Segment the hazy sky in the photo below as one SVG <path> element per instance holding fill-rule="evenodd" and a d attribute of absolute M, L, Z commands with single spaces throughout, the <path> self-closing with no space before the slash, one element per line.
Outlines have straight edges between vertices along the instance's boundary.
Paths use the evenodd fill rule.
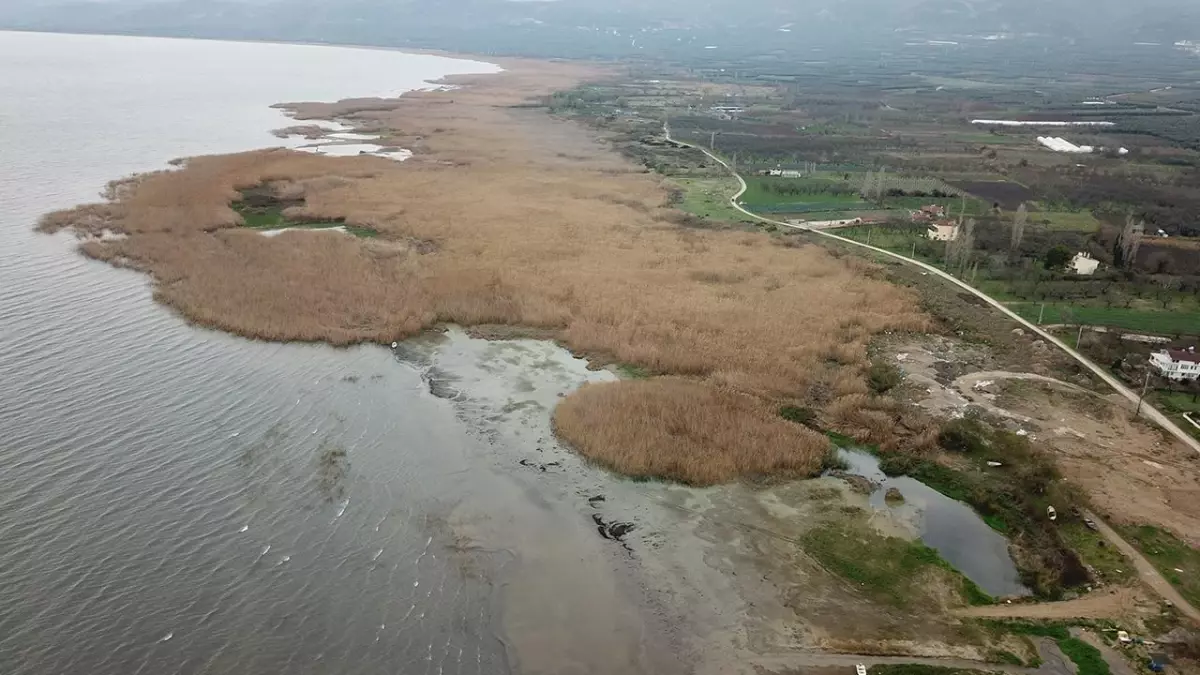
<path fill-rule="evenodd" d="M 967 35 L 1030 35 L 1083 41 L 1170 42 L 1186 39 L 1200 40 L 1200 0 L 368 0 L 0 0 L 0 28 L 341 42 L 371 44 L 437 46 L 478 50 L 573 55 L 582 50 L 599 55 L 627 50 L 662 50 L 694 40 L 775 50 L 798 49 L 805 44 L 879 43 L 899 34 L 922 34 L 932 37 Z"/>

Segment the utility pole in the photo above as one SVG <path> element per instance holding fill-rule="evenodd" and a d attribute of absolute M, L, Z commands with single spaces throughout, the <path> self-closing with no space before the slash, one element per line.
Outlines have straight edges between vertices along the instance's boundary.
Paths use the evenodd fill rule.
<path fill-rule="evenodd" d="M 917 244 L 915 240 L 912 245 L 912 251 L 909 257 L 915 259 L 915 251 Z"/>
<path fill-rule="evenodd" d="M 866 243 L 869 247 L 870 244 L 871 236 L 873 232 L 873 228 L 869 229 L 866 237 Z"/>
<path fill-rule="evenodd" d="M 1082 334 L 1084 329 L 1084 325 L 1082 323 L 1080 324 L 1076 343 L 1075 347 L 1078 351 L 1082 338 Z"/>
<path fill-rule="evenodd" d="M 1042 325 L 1043 317 L 1044 317 L 1045 303 L 1043 302 L 1040 307 L 1039 316 L 1037 323 L 1037 325 Z"/>
<path fill-rule="evenodd" d="M 1152 372 L 1147 369 L 1145 380 L 1134 416 L 1135 418 L 1140 416 L 1140 410 L 1148 389 Z"/>
<path fill-rule="evenodd" d="M 710 141 L 710 150 L 714 151 L 715 153 L 715 137 L 716 133 L 714 130 L 711 134 Z"/>

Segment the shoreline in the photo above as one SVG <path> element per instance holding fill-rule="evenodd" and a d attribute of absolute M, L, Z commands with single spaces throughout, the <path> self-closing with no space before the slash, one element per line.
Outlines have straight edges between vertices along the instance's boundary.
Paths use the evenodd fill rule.
<path fill-rule="evenodd" d="M 735 462 L 770 461 L 783 478 L 811 475 L 829 445 L 823 436 L 776 417 L 774 406 L 808 387 L 828 387 L 848 402 L 862 403 L 865 344 L 877 331 L 925 324 L 909 293 L 863 275 L 864 267 L 812 247 L 744 231 L 693 231 L 676 225 L 662 180 L 622 158 L 591 130 L 518 105 L 597 75 L 594 69 L 523 61 L 524 70 L 453 77 L 460 90 L 411 92 L 398 98 L 296 104 L 297 119 L 347 120 L 358 131 L 385 128 L 416 154 L 402 163 L 268 150 L 191 158 L 178 172 L 148 174 L 129 184 L 117 201 L 59 213 L 55 224 L 85 231 L 103 227 L 127 236 L 119 241 L 85 242 L 86 255 L 140 269 L 154 280 L 155 299 L 196 324 L 263 341 L 303 341 L 345 346 L 367 342 L 390 343 L 442 325 L 527 327 L 554 333 L 561 347 L 670 376 L 597 385 L 615 396 L 578 404 L 575 429 L 557 428 L 574 461 L 587 462 L 611 448 L 635 447 L 650 463 L 673 437 L 686 436 L 678 452 L 746 450 Z M 809 492 L 829 492 L 824 482 L 785 483 L 761 495 L 738 480 L 747 467 L 733 464 L 722 474 L 697 474 L 684 481 L 721 488 L 665 487 L 682 512 L 642 493 L 637 482 L 584 476 L 625 491 L 629 505 L 614 504 L 603 522 L 638 522 L 645 540 L 627 581 L 662 601 L 659 610 L 689 628 L 674 636 L 699 663 L 732 666 L 756 655 L 799 647 L 847 652 L 869 648 L 839 618 L 847 601 L 868 608 L 837 578 L 793 546 L 804 535 L 768 505 L 780 495 L 812 509 Z M 242 230 L 229 206 L 239 190 L 268 184 L 276 194 L 297 197 L 304 217 L 336 218 L 381 232 L 378 239 L 360 241 L 297 231 L 269 239 Z M 940 618 L 907 626 L 888 618 L 871 620 L 876 628 L 906 636 L 919 627 L 953 638 Z M 812 595 L 815 609 L 798 612 L 791 598 Z M 780 586 L 741 581 L 780 574 Z M 604 440 L 598 448 L 580 448 L 579 435 Z M 630 436 L 604 439 L 595 429 L 619 429 Z M 752 521 L 750 552 L 742 545 L 744 521 Z M 796 342 L 797 324 L 811 327 L 811 339 Z M 563 550 L 556 557 L 566 565 L 574 551 Z"/>
<path fill-rule="evenodd" d="M 263 342 L 308 341 L 338 347 L 412 339 L 458 324 L 468 335 L 493 341 L 480 347 L 512 371 L 502 385 L 554 371 L 568 352 L 640 369 L 645 376 L 589 386 L 616 394 L 600 403 L 574 394 L 573 384 L 540 402 L 532 424 L 518 395 L 488 399 L 482 427 L 498 418 L 515 439 L 474 467 L 498 492 L 465 500 L 447 521 L 456 552 L 480 550 L 520 559 L 498 591 L 522 597 L 510 647 L 543 660 L 520 664 L 534 672 L 555 672 L 560 662 L 533 631 L 563 596 L 602 610 L 553 619 L 556 628 L 599 663 L 628 646 L 628 662 L 611 664 L 613 672 L 666 671 L 634 662 L 668 653 L 717 673 L 785 662 L 807 667 L 806 653 L 904 653 L 985 660 L 984 646 L 967 642 L 946 610 L 954 593 L 919 598 L 929 606 L 881 605 L 810 548 L 811 523 L 865 537 L 883 528 L 865 502 L 835 480 L 768 481 L 740 466 L 690 482 L 709 488 L 634 481 L 595 468 L 604 450 L 634 448 L 651 460 L 672 442 L 692 449 L 783 449 L 796 465 L 772 464 L 777 479 L 806 475 L 808 445 L 828 440 L 778 417 L 778 406 L 822 391 L 831 406 L 895 415 L 864 391 L 862 348 L 877 332 L 924 319 L 908 294 L 866 277 L 874 268 L 782 237 L 680 228 L 659 178 L 619 157 L 598 133 L 525 106 L 529 94 L 566 85 L 595 70 L 521 61 L 528 71 L 497 74 L 512 90 L 470 74 L 461 90 L 417 90 L 398 98 L 295 104 L 315 117 L 377 126 L 390 138 L 412 138 L 421 152 L 403 163 L 360 157 L 299 157 L 291 150 L 262 150 L 191 158 L 179 171 L 148 173 L 129 183 L 115 201 L 60 213 L 59 226 L 118 234 L 80 244 L 91 257 L 138 269 L 151 279 L 155 306 L 165 305 L 193 325 Z M 339 218 L 382 235 L 370 241 L 297 229 L 269 239 L 244 228 L 230 206 L 254 187 L 268 191 L 299 218 Z M 463 418 L 482 417 L 473 404 L 505 387 L 468 387 L 450 400 Z M 560 400 L 570 402 L 586 425 L 557 434 L 552 417 Z M 505 359 L 513 337 L 554 340 L 552 344 L 528 345 L 534 357 Z M 574 451 L 580 437 L 599 438 L 603 447 Z M 641 475 L 678 477 L 660 467 Z M 500 524 L 489 504 L 507 507 Z M 430 394 L 447 386 L 430 375 Z M 623 426 L 630 435 L 604 435 Z"/>

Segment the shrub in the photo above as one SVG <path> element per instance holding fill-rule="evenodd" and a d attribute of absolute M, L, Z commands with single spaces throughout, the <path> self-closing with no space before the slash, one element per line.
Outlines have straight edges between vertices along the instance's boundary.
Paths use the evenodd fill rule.
<path fill-rule="evenodd" d="M 883 394 L 900 385 L 903 379 L 903 373 L 895 366 L 889 363 L 873 363 L 868 371 L 868 380 L 871 390 L 878 394 Z"/>
<path fill-rule="evenodd" d="M 810 408 L 788 405 L 781 407 L 778 414 L 786 420 L 812 428 L 817 430 L 816 419 L 816 412 Z"/>
<path fill-rule="evenodd" d="M 950 421 L 943 428 L 938 437 L 938 442 L 941 447 L 949 451 L 971 454 L 982 452 L 988 448 L 986 437 L 986 429 L 980 421 L 969 418 L 963 418 Z"/>

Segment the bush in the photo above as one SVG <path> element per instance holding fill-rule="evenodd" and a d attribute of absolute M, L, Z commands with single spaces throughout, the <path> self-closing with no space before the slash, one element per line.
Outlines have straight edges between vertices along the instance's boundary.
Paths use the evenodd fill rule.
<path fill-rule="evenodd" d="M 806 426 L 810 428 L 817 429 L 816 418 L 816 412 L 810 408 L 788 405 L 780 408 L 779 415 L 788 421 Z"/>
<path fill-rule="evenodd" d="M 871 390 L 878 394 L 883 394 L 898 386 L 903 381 L 903 373 L 895 366 L 889 363 L 875 363 L 868 369 L 868 382 Z"/>
<path fill-rule="evenodd" d="M 949 451 L 971 454 L 979 453 L 987 450 L 986 429 L 980 421 L 968 418 L 964 418 L 951 421 L 944 425 L 938 437 L 938 442 L 941 447 Z"/>

